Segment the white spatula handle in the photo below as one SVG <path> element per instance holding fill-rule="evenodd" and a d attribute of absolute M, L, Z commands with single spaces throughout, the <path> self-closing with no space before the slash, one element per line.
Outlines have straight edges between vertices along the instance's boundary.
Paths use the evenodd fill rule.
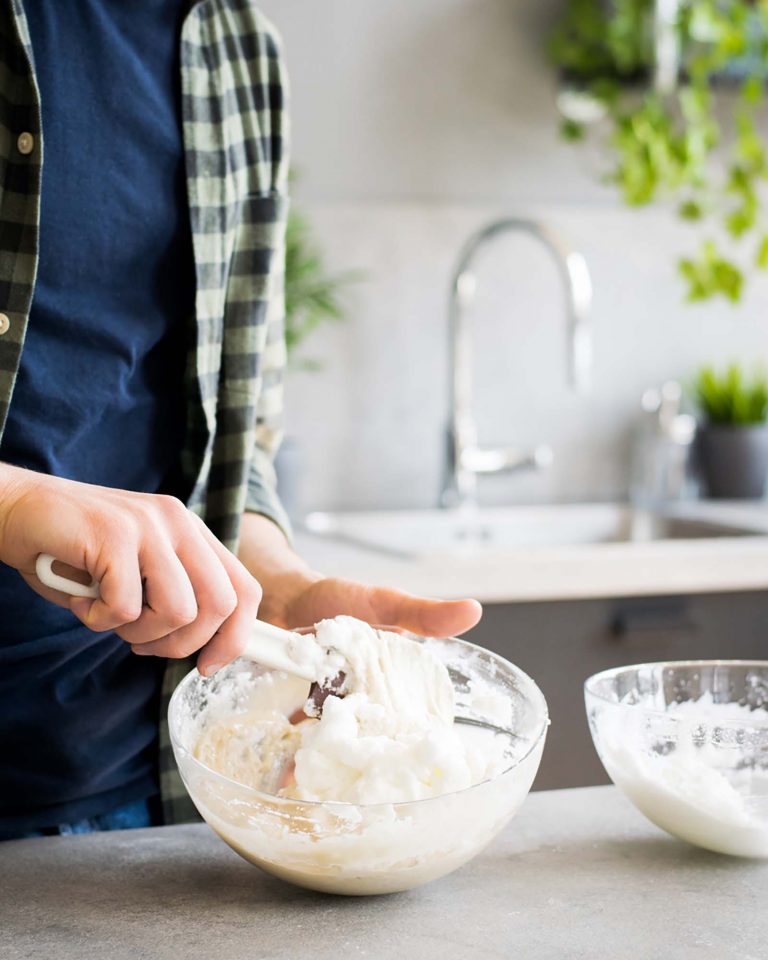
<path fill-rule="evenodd" d="M 243 657 L 270 668 L 283 671 L 311 682 L 321 679 L 316 673 L 316 669 L 310 665 L 297 662 L 294 653 L 296 643 L 308 640 L 299 635 L 256 619 L 252 625 L 252 633 L 242 653 Z"/>
<path fill-rule="evenodd" d="M 316 681 L 315 670 L 305 664 L 297 663 L 293 655 L 294 645 L 301 639 L 299 635 L 256 619 L 253 623 L 251 635 L 242 654 L 244 658 L 251 660 L 269 668 L 283 671 L 310 681 Z M 36 561 L 36 575 L 42 584 L 71 596 L 98 599 L 100 595 L 98 581 L 92 577 L 90 584 L 84 584 L 55 573 L 52 568 L 57 559 L 47 554 L 40 554 Z"/>
<path fill-rule="evenodd" d="M 43 584 L 71 596 L 98 599 L 100 595 L 98 581 L 92 578 L 90 584 L 83 584 L 57 574 L 53 571 L 52 566 L 57 560 L 52 555 L 40 554 L 36 561 L 36 575 Z"/>

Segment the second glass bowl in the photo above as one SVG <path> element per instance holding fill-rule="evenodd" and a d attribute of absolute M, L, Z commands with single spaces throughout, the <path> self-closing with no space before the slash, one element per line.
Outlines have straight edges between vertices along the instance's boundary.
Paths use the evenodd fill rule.
<path fill-rule="evenodd" d="M 768 661 L 719 661 L 656 662 L 608 670 L 589 677 L 584 686 L 589 727 L 599 756 L 609 776 L 643 814 L 668 833 L 696 845 L 716 852 L 749 857 L 768 857 Z"/>

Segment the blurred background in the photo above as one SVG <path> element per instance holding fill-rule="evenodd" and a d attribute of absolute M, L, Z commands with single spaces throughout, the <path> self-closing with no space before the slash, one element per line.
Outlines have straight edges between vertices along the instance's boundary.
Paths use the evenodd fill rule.
<path fill-rule="evenodd" d="M 489 220 L 508 214 L 544 220 L 585 256 L 593 281 L 594 358 L 591 393 L 575 397 L 567 387 L 563 297 L 556 266 L 546 251 L 523 235 L 500 238 L 478 263 L 478 294 L 474 308 L 477 418 L 482 442 L 530 446 L 546 441 L 557 453 L 549 470 L 484 478 L 481 497 L 488 504 L 626 498 L 629 482 L 631 436 L 642 393 L 649 385 L 692 377 L 700 363 L 758 359 L 768 346 L 768 277 L 755 277 L 737 307 L 725 300 L 686 305 L 676 259 L 697 244 L 701 226 L 678 220 L 666 205 L 629 210 L 615 189 L 600 182 L 611 161 L 597 144 L 569 144 L 559 135 L 558 69 L 547 54 L 547 42 L 566 12 L 565 0 L 407 0 L 305 3 L 295 0 L 263 0 L 261 5 L 283 34 L 291 76 L 295 207 L 308 219 L 331 274 L 359 270 L 362 278 L 343 292 L 347 321 L 318 330 L 302 351 L 322 366 L 312 373 L 293 371 L 287 388 L 287 434 L 299 443 L 304 466 L 301 499 L 307 509 L 435 506 L 441 486 L 449 375 L 448 292 L 457 254 L 470 233 Z"/>
<path fill-rule="evenodd" d="M 768 11 L 748 1 L 676 0 L 327 0 L 261 0 L 284 37 L 292 84 L 294 210 L 288 258 L 291 364 L 287 387 L 287 441 L 279 459 L 280 485 L 295 520 L 299 547 L 319 569 L 432 595 L 477 596 L 486 612 L 470 638 L 507 656 L 536 678 L 549 702 L 553 724 L 537 785 L 550 788 L 605 782 L 584 721 L 580 681 L 601 669 L 629 663 L 721 657 L 765 658 L 768 611 L 768 516 L 764 499 L 768 454 L 768 388 L 762 366 L 768 353 L 768 219 L 764 215 Z M 523 219 L 522 229 L 502 230 L 461 264 L 459 255 L 476 231 L 505 218 Z"/>

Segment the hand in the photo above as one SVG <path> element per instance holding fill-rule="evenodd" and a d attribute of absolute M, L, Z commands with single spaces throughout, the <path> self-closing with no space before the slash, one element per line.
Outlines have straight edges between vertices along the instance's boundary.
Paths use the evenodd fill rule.
<path fill-rule="evenodd" d="M 289 628 L 312 625 L 321 620 L 343 614 L 355 617 L 373 625 L 397 627 L 422 636 L 447 637 L 461 634 L 475 626 L 481 617 L 482 609 L 478 602 L 470 599 L 451 601 L 426 599 L 388 588 L 377 587 L 337 578 L 323 578 L 310 583 L 297 577 L 295 594 L 280 612 L 274 614 L 280 625 Z M 264 616 L 270 616 L 268 609 Z"/>
<path fill-rule="evenodd" d="M 170 497 L 129 492 L 70 481 L 0 464 L 0 560 L 17 569 L 32 588 L 48 600 L 70 609 L 89 628 L 96 631 L 114 630 L 137 654 L 184 658 L 205 646 L 202 668 L 211 673 L 239 655 L 261 601 L 261 587 L 242 565 L 179 500 Z M 86 571 L 100 582 L 101 599 L 72 598 L 44 586 L 35 575 L 35 560 L 40 553 L 50 553 L 69 566 Z"/>
<path fill-rule="evenodd" d="M 481 605 L 473 600 L 443 601 L 420 598 L 392 589 L 370 586 L 341 579 L 324 577 L 312 570 L 295 554 L 278 528 L 262 515 L 246 514 L 243 519 L 239 556 L 247 567 L 265 586 L 260 618 L 290 629 L 310 626 L 321 620 L 343 614 L 353 616 L 375 625 L 397 627 L 425 636 L 447 637 L 464 633 L 478 622 L 482 613 Z"/>

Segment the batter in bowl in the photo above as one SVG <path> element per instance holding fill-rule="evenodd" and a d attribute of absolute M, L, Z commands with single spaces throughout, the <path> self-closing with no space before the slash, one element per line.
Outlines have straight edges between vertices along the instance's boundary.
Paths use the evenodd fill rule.
<path fill-rule="evenodd" d="M 208 767 L 240 783 L 298 800 L 348 802 L 360 804 L 397 803 L 420 800 L 458 791 L 495 776 L 508 766 L 508 737 L 454 724 L 455 692 L 447 670 L 427 645 L 397 634 L 379 631 L 354 618 L 342 617 L 317 624 L 315 641 L 322 650 L 334 652 L 330 662 L 344 671 L 344 696 L 327 697 L 320 718 L 306 716 L 297 723 L 291 723 L 290 691 L 298 692 L 295 681 L 272 674 L 261 679 L 274 687 L 250 712 L 213 721 L 204 729 L 196 745 L 195 756 Z"/>

